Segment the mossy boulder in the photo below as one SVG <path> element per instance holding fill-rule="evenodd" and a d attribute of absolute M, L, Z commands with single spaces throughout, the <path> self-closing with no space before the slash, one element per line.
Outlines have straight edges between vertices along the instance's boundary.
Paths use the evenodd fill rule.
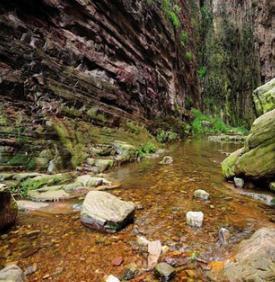
<path fill-rule="evenodd" d="M 256 110 L 257 115 L 259 116 L 265 113 L 274 109 L 275 109 L 275 78 L 270 81 L 264 85 L 256 89 L 253 94 L 253 98 Z"/>
<path fill-rule="evenodd" d="M 222 162 L 222 169 L 223 173 L 226 178 L 232 178 L 235 176 L 244 176 L 245 178 L 257 180 L 265 180 L 270 181 L 275 178 L 275 109 L 263 115 L 254 121 L 249 135 L 246 139 L 244 148 L 239 149 L 233 153 Z"/>

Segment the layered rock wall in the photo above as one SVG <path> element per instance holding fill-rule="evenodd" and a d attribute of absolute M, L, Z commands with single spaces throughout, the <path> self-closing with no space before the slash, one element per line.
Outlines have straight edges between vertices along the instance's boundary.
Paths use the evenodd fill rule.
<path fill-rule="evenodd" d="M 25 157 L 36 150 L 41 151 L 52 141 L 61 141 L 55 146 L 51 146 L 51 151 L 42 155 L 50 155 L 65 148 L 72 156 L 72 152 L 79 151 L 80 143 L 96 142 L 91 138 L 94 134 L 92 127 L 96 126 L 113 128 L 129 121 L 141 122 L 147 126 L 158 119 L 164 119 L 168 116 L 183 120 L 186 96 L 192 100 L 193 105 L 199 107 L 200 99 L 196 71 L 196 56 L 185 57 L 184 53 L 193 46 L 192 36 L 184 46 L 180 43 L 180 32 L 184 29 L 187 34 L 192 33 L 190 11 L 190 7 L 183 1 L 177 1 L 177 7 L 169 0 L 165 5 L 159 1 L 127 0 L 110 1 L 106 0 L 95 1 L 81 0 L 41 0 L 35 1 L 19 0 L 17 1 L 2 1 L 0 5 L 0 132 L 0 163 L 7 163 L 10 157 L 20 152 L 19 163 L 29 163 Z"/>

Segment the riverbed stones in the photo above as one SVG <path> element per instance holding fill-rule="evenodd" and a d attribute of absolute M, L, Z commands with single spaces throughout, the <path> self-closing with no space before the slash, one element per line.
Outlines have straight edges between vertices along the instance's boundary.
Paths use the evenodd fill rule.
<path fill-rule="evenodd" d="M 161 280 L 159 281 L 166 282 L 170 281 L 174 278 L 176 271 L 175 273 L 175 268 L 168 264 L 164 262 L 160 262 L 162 263 L 158 263 L 155 268 L 155 272 L 156 276 Z"/>
<path fill-rule="evenodd" d="M 224 269 L 221 274 L 217 281 L 258 281 L 262 282 L 267 281 L 275 281 L 275 228 L 261 228 L 253 234 L 251 238 L 242 242 L 239 246 L 239 249 L 237 254 L 234 258 L 226 263 Z"/>
<path fill-rule="evenodd" d="M 170 156 L 164 156 L 163 159 L 158 163 L 166 165 L 174 163 L 173 162 L 173 158 Z"/>
<path fill-rule="evenodd" d="M 118 231 L 124 227 L 133 220 L 134 215 L 135 207 L 134 203 L 125 201 L 123 201 L 117 197 L 109 193 L 100 191 L 90 191 L 86 196 L 82 206 L 81 213 L 81 222 L 86 226 L 92 229 L 103 231 L 111 233 Z"/>
<path fill-rule="evenodd" d="M 0 230 L 1 230 L 15 223 L 17 216 L 17 212 L 18 208 L 16 202 L 10 192 L 6 190 L 2 190 L 1 192 L 0 190 Z"/>
<path fill-rule="evenodd" d="M 238 188 L 243 188 L 244 186 L 244 180 L 243 179 L 238 177 L 234 177 L 233 179 L 235 187 Z"/>
<path fill-rule="evenodd" d="M 25 281 L 25 276 L 21 268 L 19 267 L 15 264 L 11 264 L 0 270 L 0 281 L 3 282 L 21 282 Z"/>
<path fill-rule="evenodd" d="M 186 213 L 186 221 L 189 226 L 194 227 L 201 227 L 203 223 L 204 216 L 203 212 L 197 211 L 190 211 Z"/>
<path fill-rule="evenodd" d="M 17 202 L 18 208 L 19 210 L 26 211 L 30 211 L 37 210 L 48 207 L 50 205 L 47 203 L 37 202 L 26 200 L 18 200 Z"/>
<path fill-rule="evenodd" d="M 200 189 L 196 190 L 195 190 L 193 195 L 194 197 L 195 198 L 203 200 L 208 200 L 209 198 L 209 193 L 204 190 Z"/>

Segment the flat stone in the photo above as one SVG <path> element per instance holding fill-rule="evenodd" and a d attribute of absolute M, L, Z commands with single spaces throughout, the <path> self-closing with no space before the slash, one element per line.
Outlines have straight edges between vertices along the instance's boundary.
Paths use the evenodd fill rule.
<path fill-rule="evenodd" d="M 243 188 L 244 186 L 244 180 L 242 178 L 234 177 L 233 182 L 234 180 L 234 184 L 236 188 Z"/>
<path fill-rule="evenodd" d="M 191 211 L 187 212 L 186 217 L 187 224 L 193 227 L 201 227 L 203 223 L 204 215 L 202 212 L 198 212 Z"/>
<path fill-rule="evenodd" d="M 155 272 L 156 276 L 160 278 L 162 282 L 163 281 L 166 282 L 171 281 L 171 280 L 175 275 L 175 268 L 166 263 L 162 262 L 162 263 L 157 264 L 155 268 Z"/>
<path fill-rule="evenodd" d="M 123 201 L 109 193 L 100 191 L 91 191 L 86 195 L 81 211 L 81 222 L 86 226 L 93 229 L 109 232 L 115 232 L 121 229 L 133 220 L 134 213 L 135 207 L 134 203 L 130 202 Z"/>
<path fill-rule="evenodd" d="M 92 176 L 87 174 L 88 175 L 82 175 L 78 177 L 77 178 L 75 182 L 75 183 L 79 183 L 81 185 L 85 187 L 96 187 L 100 185 L 102 185 L 106 182 L 107 182 L 104 178 L 96 177 Z"/>
<path fill-rule="evenodd" d="M 25 276 L 21 268 L 14 264 L 7 266 L 1 270 L 0 271 L 0 281 L 11 282 L 21 282 L 25 281 Z"/>
<path fill-rule="evenodd" d="M 49 205 L 48 203 L 44 203 L 31 201 L 27 200 L 19 200 L 17 201 L 18 209 L 21 210 L 26 211 L 39 210 L 39 209 L 48 207 Z"/>
<path fill-rule="evenodd" d="M 28 197 L 33 200 L 36 201 L 58 201 L 62 200 L 69 199 L 71 198 L 70 194 L 69 194 L 62 189 L 58 190 L 48 191 L 43 192 L 35 191 L 29 191 L 28 193 Z"/>
<path fill-rule="evenodd" d="M 195 191 L 193 195 L 195 196 L 193 197 L 204 200 L 208 200 L 209 198 L 209 192 L 208 194 L 205 190 L 199 189 Z"/>

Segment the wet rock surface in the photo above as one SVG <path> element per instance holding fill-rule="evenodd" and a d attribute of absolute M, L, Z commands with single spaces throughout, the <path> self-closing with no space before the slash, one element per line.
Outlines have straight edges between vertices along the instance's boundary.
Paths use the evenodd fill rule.
<path fill-rule="evenodd" d="M 133 221 L 135 206 L 132 202 L 123 201 L 116 197 L 106 192 L 96 191 L 90 191 L 86 196 L 81 209 L 81 222 L 86 226 L 93 229 L 104 231 L 112 233 L 118 231 L 124 227 L 130 222 Z"/>
<path fill-rule="evenodd" d="M 162 262 L 162 263 L 157 264 L 156 268 L 155 266 L 155 271 L 156 275 L 159 279 L 160 281 L 164 282 L 168 282 L 172 280 L 172 279 L 175 275 L 175 269 L 171 266 L 169 264 L 165 263 Z"/>

